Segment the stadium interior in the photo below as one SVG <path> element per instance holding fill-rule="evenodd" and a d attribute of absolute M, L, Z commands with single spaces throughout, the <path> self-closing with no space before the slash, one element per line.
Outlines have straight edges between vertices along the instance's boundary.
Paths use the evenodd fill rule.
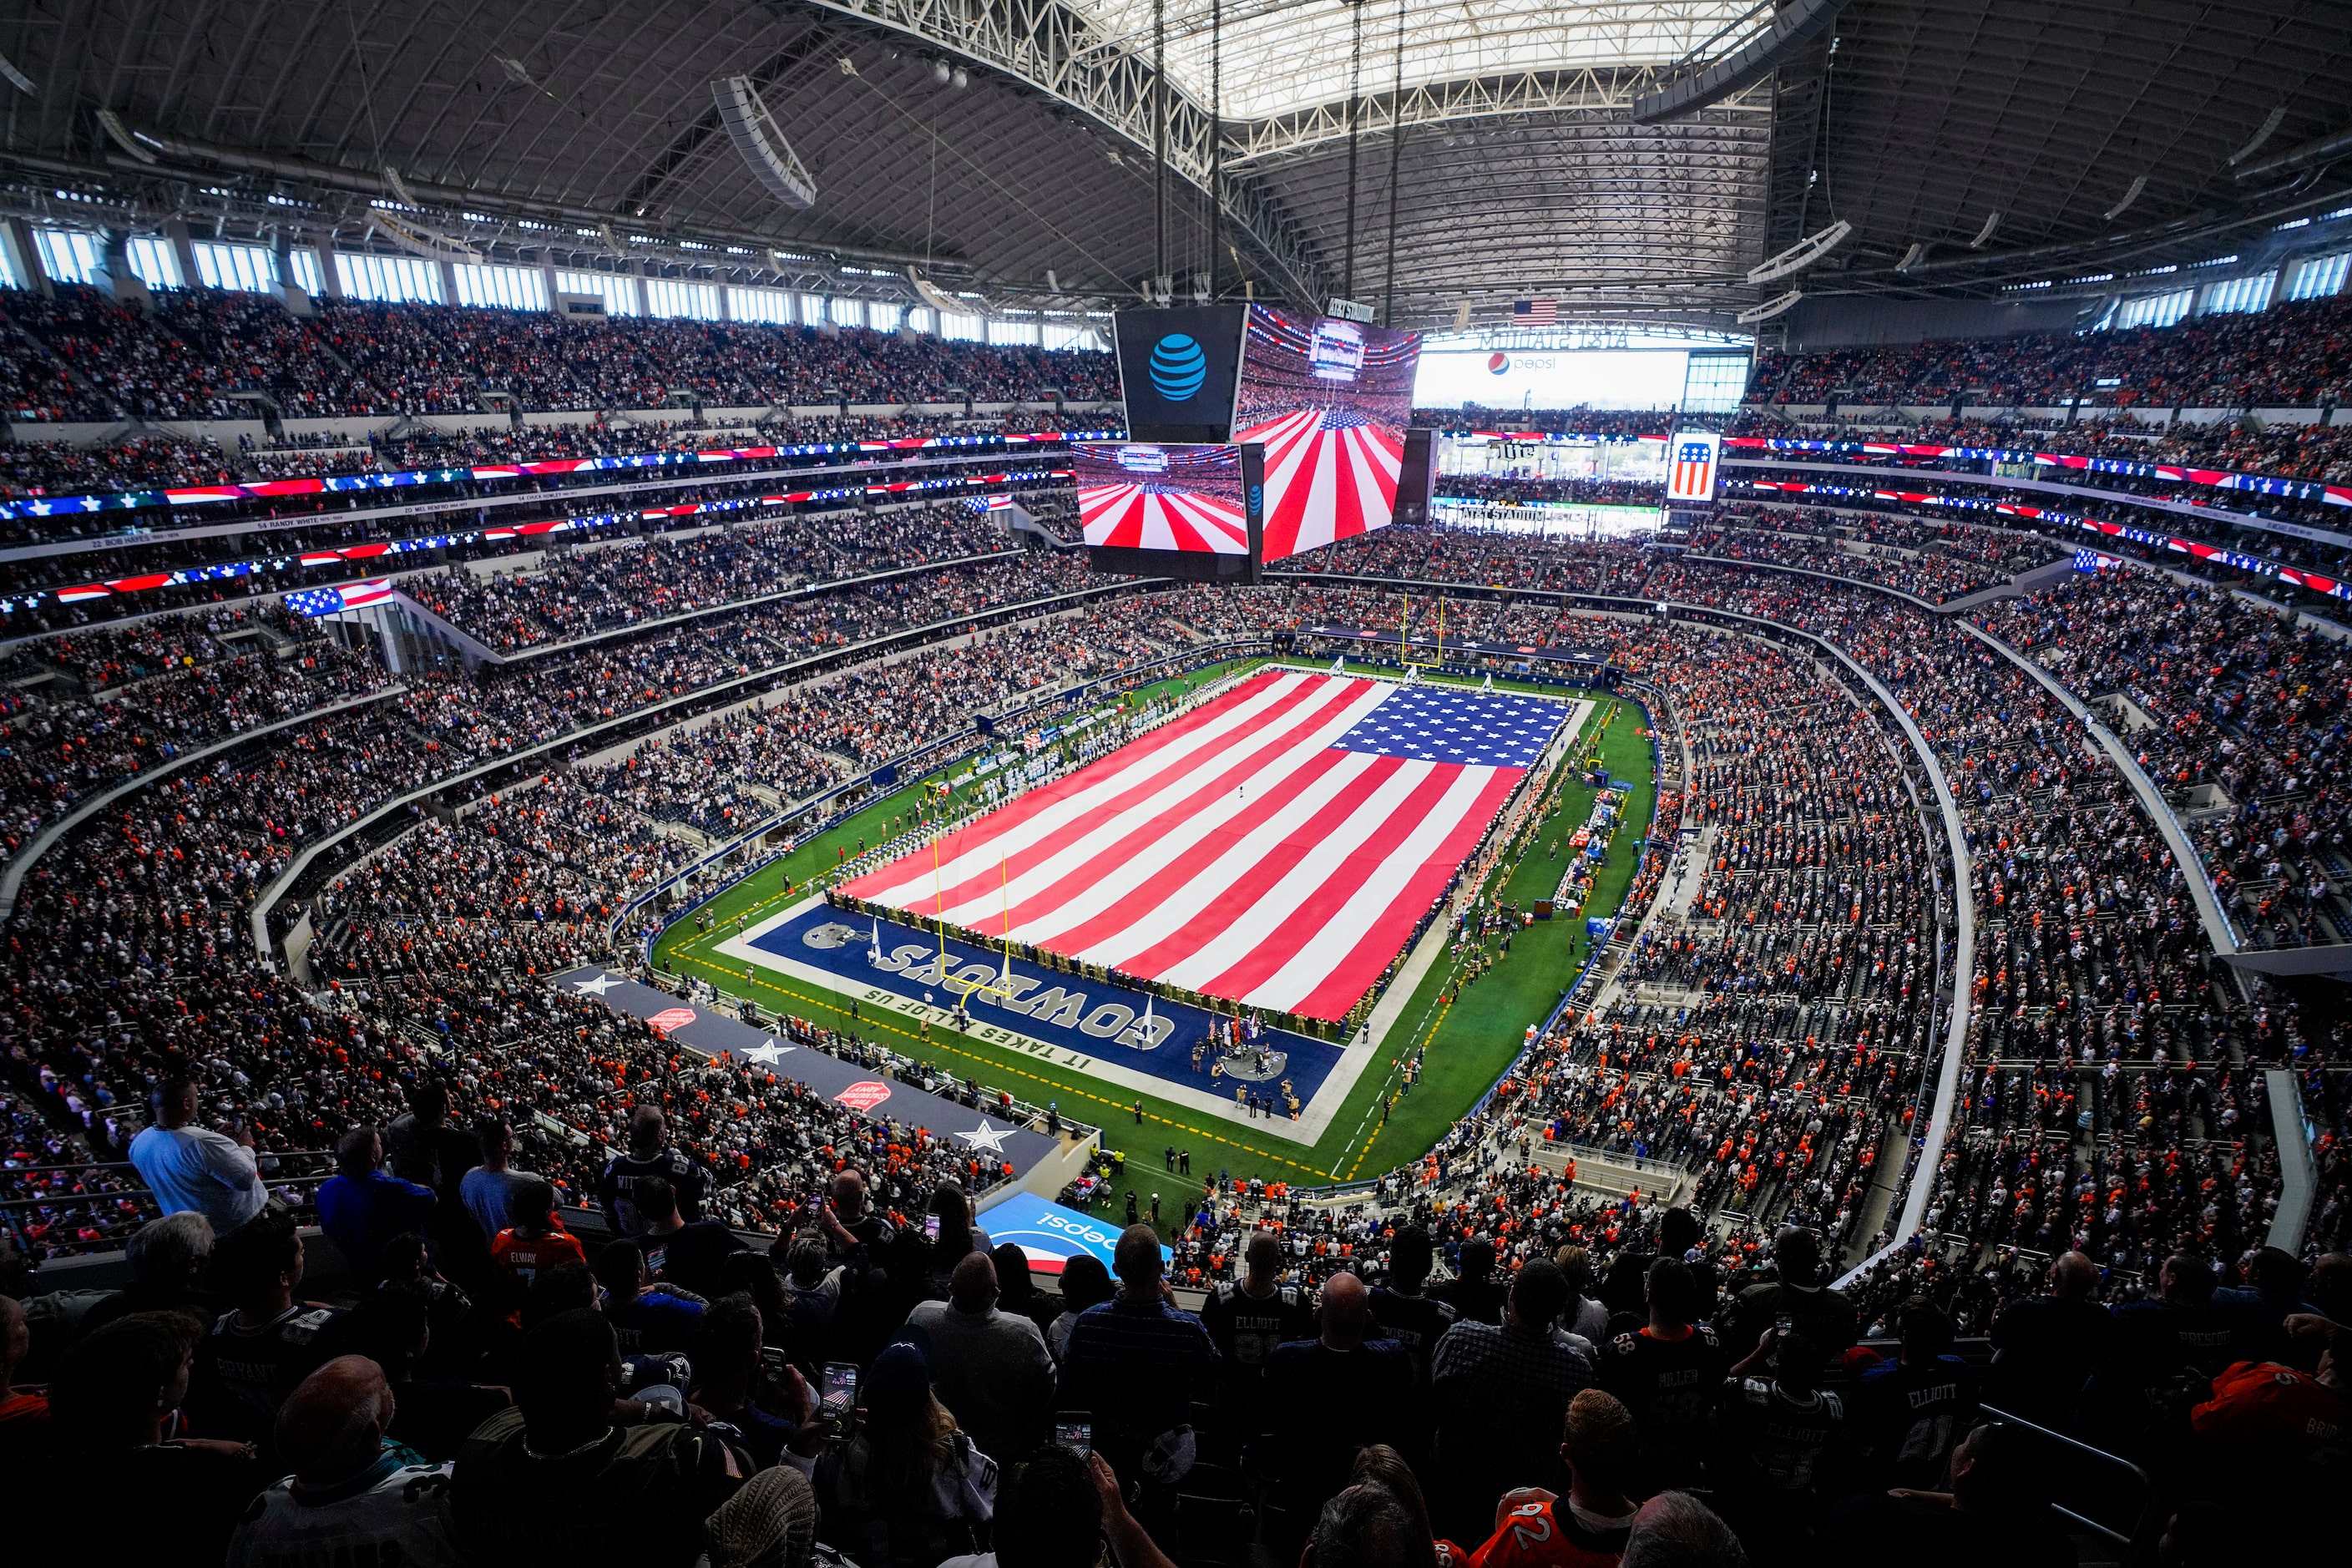
<path fill-rule="evenodd" d="M 2268 0 L 24 0 L 0 47 L 0 1463 L 16 1552 L 265 1568 L 617 1563 L 657 1568 L 1755 1568 L 1986 1563 L 2194 1568 L 2344 1552 L 2352 1421 L 2352 10 Z"/>

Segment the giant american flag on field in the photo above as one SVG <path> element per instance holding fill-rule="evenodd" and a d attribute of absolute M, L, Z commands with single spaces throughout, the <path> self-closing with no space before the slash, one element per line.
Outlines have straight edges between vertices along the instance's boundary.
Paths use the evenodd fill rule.
<path fill-rule="evenodd" d="M 996 940 L 1003 938 L 1251 1006 L 1336 1021 L 1375 983 L 1560 726 L 1564 707 L 1538 698 L 1394 684 L 1318 673 L 1267 671 L 1195 711 L 950 834 L 929 846 L 847 885 L 849 894 Z"/>

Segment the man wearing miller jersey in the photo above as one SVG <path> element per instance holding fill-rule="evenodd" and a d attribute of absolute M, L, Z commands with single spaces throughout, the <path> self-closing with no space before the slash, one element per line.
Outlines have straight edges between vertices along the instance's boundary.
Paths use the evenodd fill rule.
<path fill-rule="evenodd" d="M 1639 1436 L 1643 1488 L 1649 1491 L 1689 1484 L 1696 1480 L 1708 1436 L 1708 1420 L 1727 1371 L 1728 1360 L 1709 1325 L 1695 1322 L 1697 1291 L 1688 1266 L 1677 1258 L 1659 1258 L 1651 1265 L 1643 1285 L 1651 1322 L 1635 1331 L 1618 1335 L 1601 1349 L 1597 1376 L 1601 1386 L 1618 1397 L 1630 1411 Z"/>

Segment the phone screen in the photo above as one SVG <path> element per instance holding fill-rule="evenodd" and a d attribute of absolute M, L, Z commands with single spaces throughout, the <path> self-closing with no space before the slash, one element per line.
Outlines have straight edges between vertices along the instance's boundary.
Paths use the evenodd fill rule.
<path fill-rule="evenodd" d="M 1091 1417 L 1082 1414 L 1066 1413 L 1056 1417 L 1055 1440 L 1057 1444 L 1076 1448 L 1083 1455 L 1091 1453 Z"/>
<path fill-rule="evenodd" d="M 829 1363 L 824 1364 L 822 1374 L 822 1404 L 824 1413 L 837 1416 L 845 1415 L 855 1405 L 859 1370 L 855 1363 Z"/>
<path fill-rule="evenodd" d="M 940 1216 L 936 1214 L 926 1215 L 924 1225 L 924 1232 L 927 1239 L 935 1242 L 939 1239 L 940 1233 Z"/>

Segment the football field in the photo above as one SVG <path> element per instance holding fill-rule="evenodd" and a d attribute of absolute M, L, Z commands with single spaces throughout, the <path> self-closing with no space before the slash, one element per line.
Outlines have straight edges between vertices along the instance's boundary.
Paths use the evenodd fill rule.
<path fill-rule="evenodd" d="M 656 962 L 780 1012 L 848 1031 L 1103 1128 L 1106 1144 L 1129 1153 L 1129 1180 L 1175 1215 L 1205 1173 L 1251 1174 L 1311 1184 L 1371 1174 L 1420 1152 L 1490 1085 L 1573 976 L 1587 947 L 1581 921 L 1539 921 L 1517 933 L 1510 955 L 1446 1002 L 1469 950 L 1410 940 L 1412 925 L 1546 749 L 1597 747 L 1600 764 L 1635 786 L 1590 908 L 1613 913 L 1652 808 L 1649 754 L 1639 710 L 1608 698 L 1397 681 L 1369 672 L 1273 668 L 1202 672 L 1183 686 L 1232 677 L 1228 689 L 1106 756 L 937 835 L 937 861 L 920 819 L 937 807 L 935 779 L 889 796 L 673 924 L 656 942 Z M 1545 847 L 1585 820 L 1595 793 L 1564 766 L 1553 773 L 1517 837 L 1532 850 L 1492 867 L 1483 889 L 1526 905 L 1550 893 L 1563 865 Z M 919 848 L 852 881 L 870 912 L 853 915 L 807 897 L 804 883 L 853 848 L 901 838 L 913 826 Z M 1192 1048 L 1238 1008 L 1265 1020 L 1261 1047 L 1227 1078 Z M 1363 1028 L 1317 1021 L 1345 1016 L 1393 960 L 1402 965 Z M 1151 999 L 1080 965 L 1104 965 L 1178 989 Z M 1298 1098 L 1298 1118 L 1252 1111 L 1248 1099 Z M 1192 1179 L 1160 1178 L 1169 1148 L 1191 1152 Z M 1416 1047 L 1427 1047 L 1418 1083 L 1404 1088 L 1400 1065 Z"/>

